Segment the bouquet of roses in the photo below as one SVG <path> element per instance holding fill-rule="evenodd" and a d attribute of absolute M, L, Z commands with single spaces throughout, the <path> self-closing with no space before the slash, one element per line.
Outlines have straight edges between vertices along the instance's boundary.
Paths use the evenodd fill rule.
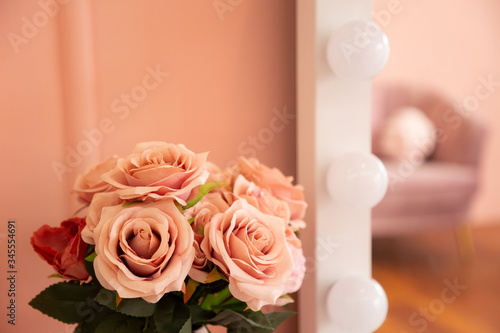
<path fill-rule="evenodd" d="M 33 235 L 31 242 L 36 252 L 58 272 L 54 276 L 64 280 L 45 289 L 31 301 L 30 305 L 47 315 L 69 324 L 78 324 L 75 332 L 188 332 L 209 325 L 225 326 L 229 332 L 271 332 L 293 313 L 261 311 L 267 306 L 282 306 L 294 300 L 287 294 L 297 291 L 301 286 L 305 271 L 305 260 L 297 233 L 305 224 L 303 220 L 306 207 L 302 186 L 293 185 L 291 178 L 252 159 L 240 158 L 236 166 L 223 170 L 207 161 L 207 153 L 195 154 L 182 145 L 162 142 L 139 143 L 130 155 L 121 157 L 114 156 L 90 168 L 75 181 L 74 192 L 85 205 L 86 217 L 74 217 L 62 222 L 59 227 L 42 226 Z"/>

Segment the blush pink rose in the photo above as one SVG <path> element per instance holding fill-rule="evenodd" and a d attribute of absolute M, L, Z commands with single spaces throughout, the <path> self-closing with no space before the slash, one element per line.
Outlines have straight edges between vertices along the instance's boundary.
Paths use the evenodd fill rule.
<path fill-rule="evenodd" d="M 273 196 L 267 191 L 260 188 L 254 183 L 247 180 L 243 175 L 239 175 L 234 183 L 233 193 L 238 198 L 242 198 L 266 214 L 282 217 L 287 225 L 290 221 L 290 212 L 288 204 L 284 201 L 280 200 Z"/>
<path fill-rule="evenodd" d="M 193 232 L 190 225 L 174 203 L 173 198 L 149 203 L 136 203 L 125 207 L 121 205 L 106 207 L 102 210 L 101 218 L 94 232 L 96 257 L 94 261 L 94 265 L 96 276 L 103 287 L 110 290 L 116 290 L 119 296 L 123 298 L 142 298 L 148 302 L 155 303 L 166 293 L 174 291 L 181 291 L 194 259 Z"/>
<path fill-rule="evenodd" d="M 207 162 L 207 169 L 209 172 L 209 176 L 207 180 L 207 182 L 227 182 L 229 186 L 220 187 L 213 191 L 223 191 L 230 190 L 230 185 L 232 181 L 233 176 L 234 176 L 230 171 L 226 170 L 222 170 L 215 164 L 211 162 Z"/>
<path fill-rule="evenodd" d="M 208 224 L 216 214 L 225 212 L 229 207 L 228 203 L 224 200 L 222 193 L 218 192 L 213 192 L 204 196 L 202 200 L 193 207 L 185 211 L 186 218 L 194 220 L 191 224 L 194 232 L 195 246 L 195 257 L 189 276 L 194 280 L 201 283 L 206 283 L 207 277 L 212 268 L 205 253 L 201 250 L 201 243 L 204 237 L 204 231 L 206 224 Z"/>
<path fill-rule="evenodd" d="M 301 241 L 296 234 L 297 226 L 290 223 L 290 215 L 289 206 L 283 201 L 278 199 L 245 178 L 241 175 L 236 178 L 234 185 L 234 193 L 237 197 L 242 198 L 257 208 L 263 213 L 280 217 L 287 223 L 285 234 L 286 235 L 287 243 L 293 258 L 294 266 L 292 273 L 286 284 L 285 293 L 293 293 L 299 290 L 302 284 L 305 274 L 306 267 L 305 266 L 306 260 L 303 254 Z M 294 301 L 290 298 L 282 298 L 288 303 Z"/>
<path fill-rule="evenodd" d="M 54 268 L 59 274 L 65 278 L 73 280 L 86 280 L 90 277 L 86 270 L 84 259 L 87 248 L 87 244 L 81 239 L 80 234 L 85 224 L 85 220 L 81 218 L 71 218 L 61 223 L 60 227 L 51 227 L 45 224 L 36 231 L 31 238 L 31 243 L 36 253 Z"/>
<path fill-rule="evenodd" d="M 147 142 L 137 144 L 132 154 L 118 160 L 116 168 L 104 174 L 101 179 L 117 188 L 117 192 L 122 199 L 129 200 L 143 200 L 149 197 L 154 199 L 173 198 L 184 206 L 193 189 L 205 183 L 209 175 L 206 165 L 207 153 L 196 154 L 189 150 L 183 144 L 173 144 L 162 142 Z"/>
<path fill-rule="evenodd" d="M 303 253 L 301 241 L 300 240 L 295 233 L 293 227 L 289 226 L 286 231 L 287 244 L 289 248 L 292 255 L 294 264 L 292 272 L 288 280 L 285 285 L 285 295 L 279 298 L 276 304 L 278 306 L 283 306 L 290 303 L 294 302 L 293 298 L 287 295 L 298 291 L 302 285 L 303 281 L 305 277 L 306 269 L 306 259 Z"/>
<path fill-rule="evenodd" d="M 264 214 L 244 200 L 236 200 L 226 212 L 215 215 L 205 227 L 205 237 L 202 242 L 201 247 L 207 258 L 220 268 L 229 279 L 229 290 L 234 297 L 246 303 L 250 309 L 257 311 L 266 305 L 276 305 L 279 298 L 284 294 L 287 282 L 293 269 L 293 259 L 287 244 L 285 236 L 285 222 L 279 217 Z"/>
<path fill-rule="evenodd" d="M 103 174 L 115 168 L 116 167 L 118 158 L 115 156 L 113 156 L 108 158 L 102 162 L 92 166 L 84 173 L 77 176 L 76 180 L 74 185 L 73 192 L 76 193 L 81 200 L 87 203 L 90 203 L 94 195 L 97 193 L 109 191 L 113 189 L 113 186 L 103 180 L 101 177 Z"/>
<path fill-rule="evenodd" d="M 121 199 L 116 192 L 106 192 L 102 193 L 96 193 L 93 198 L 89 206 L 87 215 L 85 228 L 83 229 L 81 234 L 82 238 L 86 243 L 91 244 L 95 244 L 94 235 L 94 231 L 98 224 L 101 218 L 102 209 L 108 206 L 113 206 L 121 204 L 125 202 L 125 201 Z"/>
<path fill-rule="evenodd" d="M 297 292 L 300 288 L 303 282 L 305 276 L 306 270 L 306 259 L 303 253 L 302 244 L 300 240 L 295 233 L 292 228 L 289 227 L 286 232 L 287 244 L 289 248 L 293 258 L 294 265 L 291 276 L 286 283 L 285 290 L 285 294 Z"/>
<path fill-rule="evenodd" d="M 238 161 L 238 166 L 242 175 L 248 180 L 254 183 L 261 188 L 269 191 L 274 196 L 279 199 L 284 201 L 288 204 L 290 211 L 292 223 L 302 228 L 305 227 L 304 217 L 307 206 L 305 200 L 303 187 L 299 185 L 292 185 L 293 178 L 284 176 L 280 170 L 275 168 L 272 169 L 260 163 L 257 159 L 253 158 L 248 159 L 241 157 Z"/>

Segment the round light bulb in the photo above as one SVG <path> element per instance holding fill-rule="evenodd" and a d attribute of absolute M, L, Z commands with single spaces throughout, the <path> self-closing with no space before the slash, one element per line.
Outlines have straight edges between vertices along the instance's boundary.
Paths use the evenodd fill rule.
<path fill-rule="evenodd" d="M 390 51 L 389 42 L 387 37 L 374 21 L 352 21 L 342 26 L 333 32 L 328 42 L 327 49 L 327 60 L 330 67 L 339 77 L 359 80 L 368 79 L 379 73 L 387 63 Z"/>
<path fill-rule="evenodd" d="M 377 157 L 370 153 L 358 152 L 354 152 L 342 156 L 335 160 L 330 166 L 327 176 L 327 187 L 330 194 L 335 203 L 352 208 L 371 208 L 378 204 L 383 198 L 387 190 L 388 184 L 388 175 L 384 165 Z"/>
<path fill-rule="evenodd" d="M 333 323 L 339 327 L 347 330 L 350 332 L 363 333 L 372 332 L 378 329 L 384 323 L 388 310 L 388 301 L 384 290 L 378 282 L 373 279 L 368 277 L 355 276 L 345 278 L 338 281 L 330 290 L 327 296 L 327 308 L 328 314 Z"/>

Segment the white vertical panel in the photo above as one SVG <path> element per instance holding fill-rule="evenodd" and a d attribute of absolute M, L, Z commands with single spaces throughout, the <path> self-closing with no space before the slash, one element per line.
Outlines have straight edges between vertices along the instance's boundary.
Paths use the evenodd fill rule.
<path fill-rule="evenodd" d="M 355 19 L 370 19 L 371 0 L 352 0 L 348 1 L 336 0 L 297 0 L 297 49 L 298 115 L 298 181 L 305 186 L 309 207 L 307 219 L 308 227 L 301 235 L 308 260 L 308 273 L 299 296 L 299 322 L 300 332 L 337 333 L 344 333 L 330 321 L 326 312 L 326 295 L 330 287 L 340 278 L 354 275 L 371 276 L 371 244 L 370 209 L 351 210 L 336 206 L 328 196 L 325 183 L 327 168 L 334 159 L 352 151 L 370 151 L 370 91 L 371 83 L 367 81 L 348 81 L 336 77 L 327 65 L 325 53 L 327 40 L 332 32 L 342 24 Z"/>

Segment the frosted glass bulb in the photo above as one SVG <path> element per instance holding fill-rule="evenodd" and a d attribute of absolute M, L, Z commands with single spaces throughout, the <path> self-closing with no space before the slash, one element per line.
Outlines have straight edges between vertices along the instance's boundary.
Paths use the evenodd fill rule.
<path fill-rule="evenodd" d="M 342 156 L 336 159 L 331 165 L 328 171 L 327 178 L 327 187 L 330 195 L 336 204 L 353 208 L 371 208 L 378 204 L 383 198 L 387 190 L 388 184 L 388 175 L 384 165 L 377 157 L 370 153 L 358 152 L 354 152 Z"/>
<path fill-rule="evenodd" d="M 333 32 L 328 42 L 327 49 L 327 59 L 330 67 L 339 77 L 359 80 L 368 79 L 379 73 L 387 63 L 390 51 L 389 42 L 387 37 L 374 21 L 352 21 L 342 26 Z"/>
<path fill-rule="evenodd" d="M 333 323 L 339 327 L 354 333 L 368 333 L 376 330 L 384 323 L 388 310 L 388 301 L 384 290 L 378 282 L 373 279 L 368 277 L 355 276 L 345 278 L 338 281 L 330 290 L 327 296 L 327 308 L 328 314 Z"/>

